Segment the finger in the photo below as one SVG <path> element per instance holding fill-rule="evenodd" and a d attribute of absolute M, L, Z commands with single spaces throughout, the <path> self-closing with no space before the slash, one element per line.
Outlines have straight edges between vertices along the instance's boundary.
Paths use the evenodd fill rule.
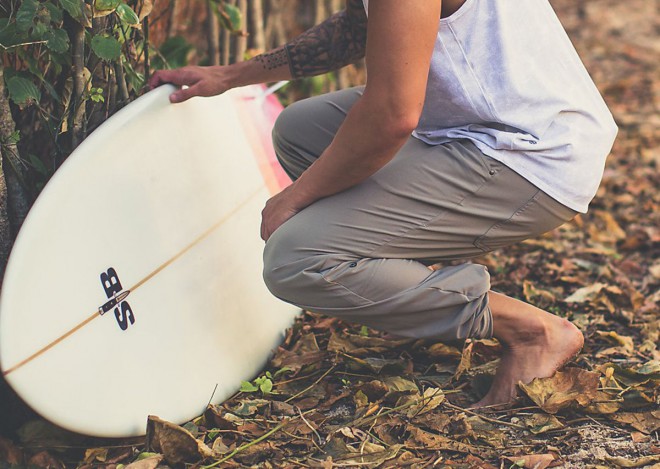
<path fill-rule="evenodd" d="M 159 86 L 164 83 L 161 79 L 161 71 L 156 71 L 150 78 L 148 82 L 148 87 L 149 89 L 153 89 Z"/>
<path fill-rule="evenodd" d="M 177 90 L 170 95 L 170 102 L 175 103 L 180 103 L 185 101 L 195 96 L 199 96 L 199 86 L 195 85 L 187 88 Z"/>

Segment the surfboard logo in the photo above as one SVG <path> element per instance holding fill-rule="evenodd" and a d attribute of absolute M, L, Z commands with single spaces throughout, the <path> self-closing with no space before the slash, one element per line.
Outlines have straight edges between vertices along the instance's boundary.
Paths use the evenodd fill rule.
<path fill-rule="evenodd" d="M 100 274 L 101 283 L 107 297 L 108 301 L 99 307 L 99 315 L 103 315 L 111 310 L 114 310 L 114 315 L 121 330 L 126 331 L 130 325 L 135 324 L 135 317 L 128 302 L 124 301 L 130 293 L 130 290 L 124 291 L 118 276 L 114 268 L 110 267 L 107 271 Z"/>

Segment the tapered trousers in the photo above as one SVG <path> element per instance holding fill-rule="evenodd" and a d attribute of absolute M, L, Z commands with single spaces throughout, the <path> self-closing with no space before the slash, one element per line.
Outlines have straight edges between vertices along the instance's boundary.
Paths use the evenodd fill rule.
<path fill-rule="evenodd" d="M 411 136 L 392 161 L 363 182 L 342 192 L 316 201 L 280 226 L 267 241 L 264 253 L 264 281 L 274 295 L 303 309 L 336 317 L 401 336 L 451 341 L 492 336 L 493 320 L 488 303 L 489 275 L 485 266 L 468 262 L 430 270 L 428 265 L 471 258 L 549 231 L 574 217 L 576 212 L 559 203 L 505 165 L 485 155 L 467 139 L 440 145 L 429 145 Z M 289 176 L 295 180 L 319 157 L 331 142 L 351 107 L 361 96 L 362 88 L 352 88 L 300 101 L 289 106 L 282 112 L 273 130 L 273 139 L 278 159 Z"/>

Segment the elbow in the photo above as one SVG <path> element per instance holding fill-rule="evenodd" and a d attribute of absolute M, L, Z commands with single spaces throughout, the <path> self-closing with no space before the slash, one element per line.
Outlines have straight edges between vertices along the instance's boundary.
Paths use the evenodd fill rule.
<path fill-rule="evenodd" d="M 410 136 L 413 131 L 417 128 L 419 122 L 420 116 L 418 113 L 412 112 L 394 112 L 384 116 L 384 122 L 382 127 L 387 134 L 393 137 L 400 138 L 406 138 Z"/>

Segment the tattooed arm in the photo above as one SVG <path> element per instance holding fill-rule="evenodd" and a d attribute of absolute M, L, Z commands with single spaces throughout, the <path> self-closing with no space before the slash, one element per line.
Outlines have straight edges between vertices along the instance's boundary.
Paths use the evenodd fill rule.
<path fill-rule="evenodd" d="M 367 17 L 361 0 L 347 0 L 346 9 L 333 15 L 325 21 L 307 31 L 285 45 L 260 55 L 248 61 L 226 66 L 216 66 L 206 67 L 190 66 L 175 70 L 164 70 L 156 72 L 151 79 L 149 84 L 152 88 L 164 83 L 173 83 L 179 85 L 188 85 L 189 88 L 177 91 L 170 98 L 172 102 L 180 102 L 195 96 L 212 96 L 237 86 L 318 75 L 343 67 L 365 56 L 367 32 Z"/>
<path fill-rule="evenodd" d="M 411 133 L 418 123 L 423 107 L 432 52 L 435 44 L 441 12 L 442 0 L 377 0 L 370 3 L 366 58 L 368 79 L 362 96 L 351 108 L 330 144 L 319 158 L 292 184 L 268 201 L 262 213 L 261 235 L 266 241 L 275 230 L 296 213 L 318 200 L 345 190 L 363 181 L 387 164 L 410 137 Z"/>

